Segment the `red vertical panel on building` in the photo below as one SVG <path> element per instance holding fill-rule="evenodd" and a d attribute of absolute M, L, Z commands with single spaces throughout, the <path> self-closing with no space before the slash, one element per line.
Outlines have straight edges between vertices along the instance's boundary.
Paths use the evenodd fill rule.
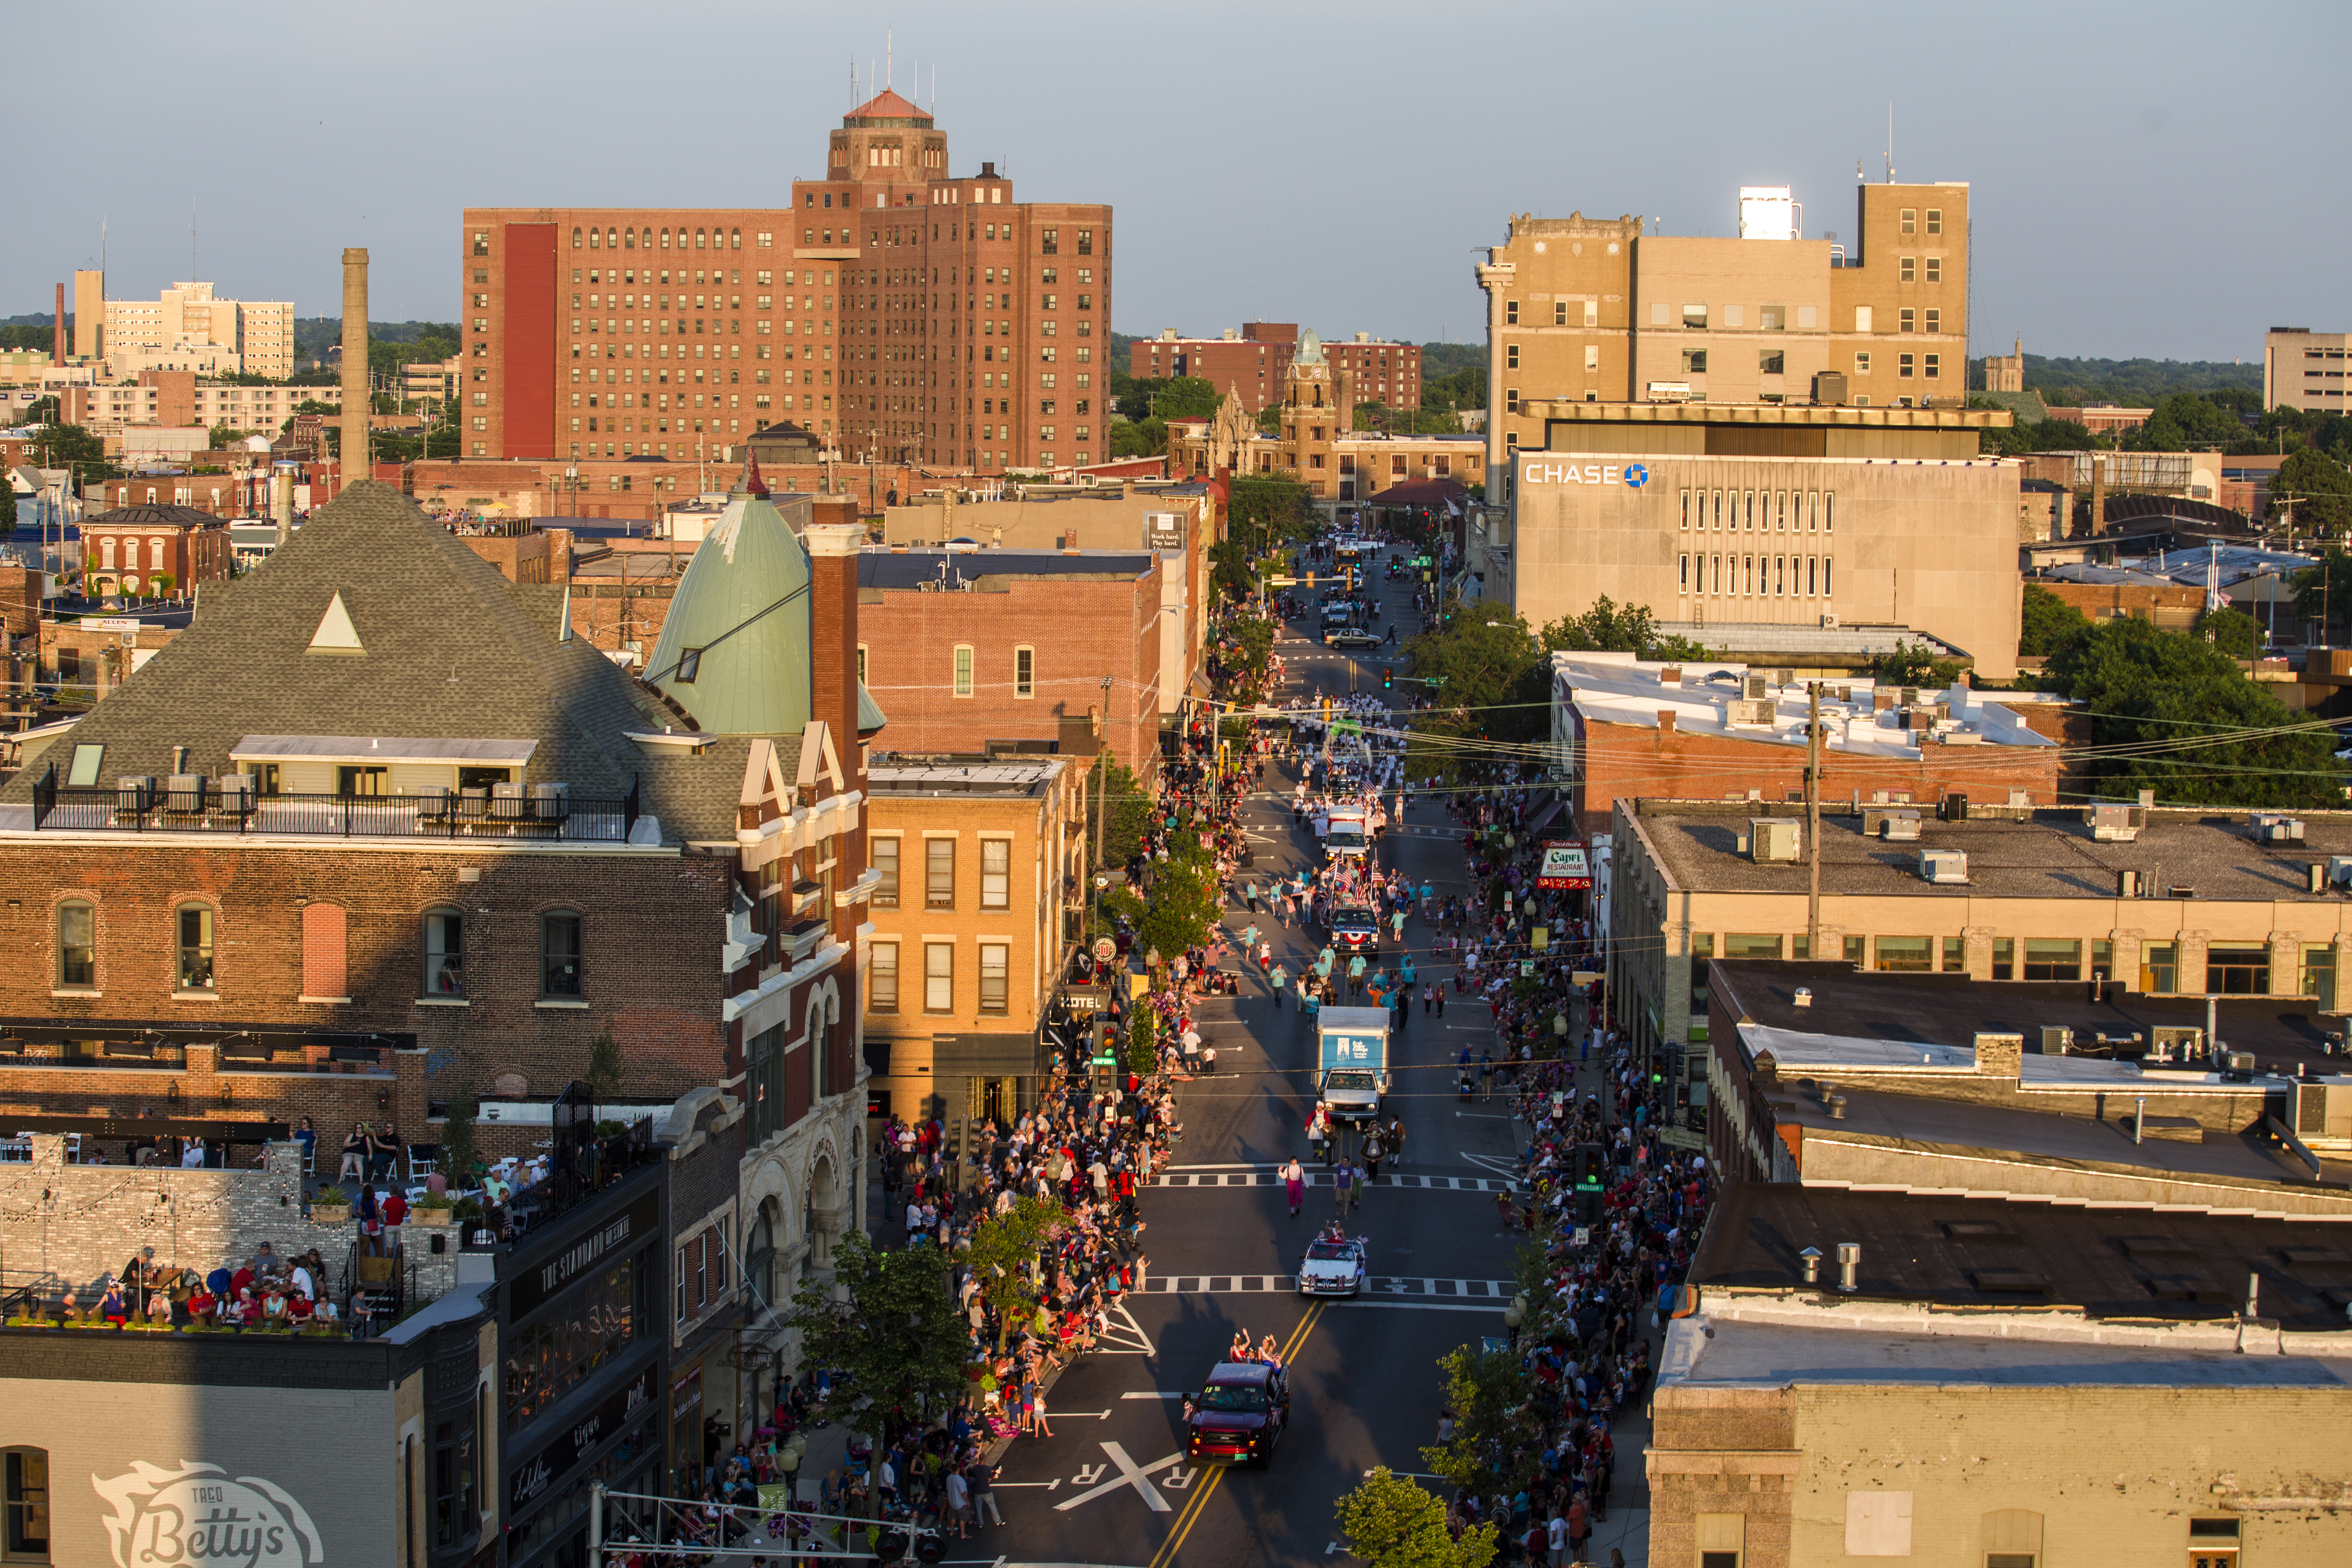
<path fill-rule="evenodd" d="M 503 416 L 505 457 L 545 458 L 556 457 L 555 404 L 557 302 L 557 226 L 551 224 L 509 224 L 504 228 Z"/>

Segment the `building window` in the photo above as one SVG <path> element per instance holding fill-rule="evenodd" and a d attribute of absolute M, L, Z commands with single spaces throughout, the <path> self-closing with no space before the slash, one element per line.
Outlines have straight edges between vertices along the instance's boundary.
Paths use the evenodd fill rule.
<path fill-rule="evenodd" d="M 425 917 L 423 994 L 428 996 L 461 997 L 466 994 L 463 978 L 463 913 L 452 908 L 429 910 Z"/>
<path fill-rule="evenodd" d="M 1679 555 L 1679 583 L 1681 591 L 1686 593 L 1690 590 L 1690 556 L 1686 553 Z"/>
<path fill-rule="evenodd" d="M 896 1013 L 898 1009 L 898 946 L 895 943 L 876 943 L 870 951 L 868 1010 L 878 1013 Z"/>
<path fill-rule="evenodd" d="M 1926 281 L 1931 284 L 1941 283 L 1941 258 L 1937 257 L 1927 257 L 1925 262 L 1925 272 Z"/>
<path fill-rule="evenodd" d="M 1785 374 L 1785 350 L 1759 351 L 1759 373 L 1763 374 L 1777 375 Z"/>
<path fill-rule="evenodd" d="M 13 1448 L 6 1451 L 5 1465 L 5 1549 L 8 1561 L 49 1562 L 49 1504 L 47 1479 L 48 1461 L 46 1450 L 35 1448 Z"/>
<path fill-rule="evenodd" d="M 1707 351 L 1701 349 L 1696 350 L 1686 349 L 1681 352 L 1682 371 L 1685 375 L 1705 374 L 1706 370 Z"/>
<path fill-rule="evenodd" d="M 1867 938 L 1860 936 L 1847 936 L 1843 939 L 1843 959 L 1848 964 L 1859 969 L 1865 963 Z"/>
<path fill-rule="evenodd" d="M 1705 303 L 1686 304 L 1682 307 L 1682 324 L 1685 330 L 1705 330 L 1707 326 L 1707 307 Z"/>
<path fill-rule="evenodd" d="M 1916 282 L 1916 258 L 1910 256 L 1905 256 L 1900 258 L 1900 280 L 1906 284 Z"/>
<path fill-rule="evenodd" d="M 1011 840 L 1003 838 L 983 838 L 980 845 L 982 855 L 981 881 L 981 907 L 984 910 L 1002 910 L 1009 908 Z"/>
<path fill-rule="evenodd" d="M 1017 699 L 1032 699 L 1034 695 L 1034 663 L 1035 658 L 1034 647 L 1024 645 L 1014 648 L 1014 673 L 1013 694 Z"/>
<path fill-rule="evenodd" d="M 1965 971 L 1964 939 L 1957 936 L 1948 936 L 1942 939 L 1941 970 L 1945 973 L 1961 973 Z"/>
<path fill-rule="evenodd" d="M 1932 971 L 1931 939 L 1927 937 L 1882 937 L 1875 941 L 1875 967 L 1879 972 L 1898 973 L 1927 973 Z"/>
<path fill-rule="evenodd" d="M 2316 999 L 2320 1012 L 2333 1012 L 2336 991 L 2336 950 L 2332 944 L 2306 944 L 2303 947 L 2298 994 Z"/>
<path fill-rule="evenodd" d="M 2074 940 L 2028 938 L 2024 942 L 2024 979 L 2028 981 L 2077 981 L 2081 979 L 2081 942 Z"/>
<path fill-rule="evenodd" d="M 1596 372 L 1600 369 L 1600 347 L 1596 344 L 1587 344 L 1584 350 L 1584 368 L 1588 373 Z"/>
<path fill-rule="evenodd" d="M 2141 952 L 2141 990 L 2146 993 L 2164 994 L 2174 994 L 2178 989 L 2179 958 L 2179 952 L 2178 943 L 2151 943 L 2143 945 Z"/>
<path fill-rule="evenodd" d="M 555 911 L 541 916 L 541 942 L 542 997 L 554 999 L 577 998 L 582 994 L 582 917 L 575 912 Z"/>
<path fill-rule="evenodd" d="M 1943 231 L 1942 221 L 1943 217 L 1942 209 L 1930 208 L 1926 211 L 1926 232 L 1931 236 L 1941 235 Z"/>
<path fill-rule="evenodd" d="M 984 1014 L 1005 1015 L 1009 1005 L 1009 945 L 982 943 L 979 948 L 980 973 L 980 1011 Z"/>
<path fill-rule="evenodd" d="M 1507 368 L 1516 370 L 1520 366 L 1520 347 L 1517 343 L 1507 346 Z"/>
<path fill-rule="evenodd" d="M 1506 325 L 1517 325 L 1518 321 L 1518 302 L 1515 300 L 1506 300 Z"/>
<path fill-rule="evenodd" d="M 1519 392 L 1515 388 L 1507 389 L 1507 413 L 1518 414 L 1520 405 Z"/>
<path fill-rule="evenodd" d="M 954 903 L 955 840 L 950 837 L 925 839 L 926 861 L 926 908 L 929 910 L 953 910 Z"/>
<path fill-rule="evenodd" d="M 214 910 L 206 905 L 183 905 L 176 912 L 177 938 L 176 989 L 183 991 L 211 991 L 214 987 Z"/>
<path fill-rule="evenodd" d="M 1941 333 L 1942 328 L 1940 308 L 1927 308 L 1925 311 L 1924 327 L 1927 332 L 1932 334 Z"/>
<path fill-rule="evenodd" d="M 1898 379 L 1911 379 L 1915 373 L 1915 355 L 1908 353 L 1898 354 Z"/>
<path fill-rule="evenodd" d="M 1907 334 L 1916 331 L 1916 311 L 1911 308 L 1902 308 L 1899 313 L 1900 331 Z"/>
<path fill-rule="evenodd" d="M 1916 209 L 1906 207 L 1899 209 L 1899 228 L 1901 235 L 1907 237 L 1914 235 L 1916 231 Z"/>
<path fill-rule="evenodd" d="M 1927 353 L 1923 356 L 1923 371 L 1925 379 L 1938 379 L 1940 373 L 1940 353 Z"/>
<path fill-rule="evenodd" d="M 1564 326 L 1568 324 L 1568 303 L 1564 300 L 1555 302 L 1554 326 Z"/>
<path fill-rule="evenodd" d="M 62 988 L 93 988 L 95 984 L 95 906 L 84 901 L 73 900 L 59 905 L 58 912 L 58 985 Z"/>
<path fill-rule="evenodd" d="M 1854 374 L 1859 376 L 1871 374 L 1872 356 L 1866 350 L 1854 353 Z"/>
<path fill-rule="evenodd" d="M 1782 937 L 1776 933 L 1726 933 L 1724 940 L 1724 956 L 1727 959 L 1764 959 L 1778 960 L 1781 957 Z"/>
<path fill-rule="evenodd" d="M 953 1011 L 953 944 L 947 942 L 926 942 L 925 947 L 925 1010 L 929 1013 L 942 1014 Z"/>
<path fill-rule="evenodd" d="M 878 876 L 870 900 L 873 908 L 896 910 L 899 905 L 899 885 L 901 840 L 895 837 L 876 837 L 869 841 L 869 862 Z"/>
<path fill-rule="evenodd" d="M 1991 979 L 2004 981 L 2015 978 L 2014 939 L 2002 937 L 1993 939 L 1992 947 Z"/>
<path fill-rule="evenodd" d="M 2270 992 L 2271 954 L 2267 944 L 2234 944 L 2212 943 L 2208 948 L 2206 990 L 2209 994 L 2264 995 Z"/>
<path fill-rule="evenodd" d="M 970 645 L 957 645 L 953 651 L 953 695 L 958 698 L 971 698 L 974 691 L 973 661 L 973 647 Z"/>

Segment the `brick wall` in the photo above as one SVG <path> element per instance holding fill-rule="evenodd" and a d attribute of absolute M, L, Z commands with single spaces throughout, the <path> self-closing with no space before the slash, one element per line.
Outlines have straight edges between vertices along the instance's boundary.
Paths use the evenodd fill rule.
<path fill-rule="evenodd" d="M 483 1093 L 502 1078 L 512 1093 L 549 1093 L 583 1072 L 593 1039 L 608 1026 L 622 1047 L 625 1100 L 665 1100 L 722 1076 L 721 980 L 714 961 L 723 941 L 731 858 L 475 851 L 438 854 L 214 844 L 148 844 L 23 846 L 12 852 L 11 900 L 0 911 L 0 944 L 28 958 L 0 973 L 0 1016 L 55 1023 L 88 1022 L 94 1037 L 121 1037 L 141 1026 L 352 1031 L 413 1037 L 436 1098 L 468 1081 Z M 539 913 L 558 907 L 583 914 L 584 1005 L 541 1005 L 539 992 Z M 92 994 L 54 996 L 56 902 L 71 895 L 97 906 L 97 984 Z M 324 901 L 344 910 L 347 1005 L 305 1001 L 305 906 Z M 174 999 L 173 913 L 189 900 L 215 908 L 215 1000 Z M 465 914 L 465 999 L 421 999 L 423 913 L 435 907 L 456 907 Z M 68 1072 L 30 1099 L 47 1100 L 85 1081 L 77 1068 Z M 312 952 L 310 977 L 327 978 Z"/>
<path fill-rule="evenodd" d="M 2204 603 L 2203 589 L 2181 585 L 2074 583 L 2060 581 L 2036 581 L 2036 584 L 2095 620 L 2127 617 L 2147 620 L 2163 628 L 2180 629 L 2192 626 Z"/>
<path fill-rule="evenodd" d="M 1720 800 L 1760 790 L 1762 801 L 1778 803 L 1803 788 L 1806 754 L 1803 748 L 1684 730 L 1590 722 L 1579 749 L 1580 780 L 1570 790 L 1570 805 L 1589 835 L 1606 832 L 1612 802 L 1619 798 L 1675 796 Z M 1914 758 L 1880 758 L 1824 748 L 1822 799 L 1843 799 L 1857 788 L 1866 803 L 1879 791 L 1910 791 L 1914 800 L 1931 805 L 1945 793 L 1962 793 L 1977 799 L 2003 803 L 2010 789 L 2029 790 L 2036 805 L 2057 804 L 2059 758 L 2057 747 L 1950 746 L 1929 744 Z"/>
<path fill-rule="evenodd" d="M 1014 579 L 1005 591 L 946 594 L 863 589 L 856 634 L 866 649 L 866 684 L 890 721 L 877 743 L 900 752 L 980 752 L 990 739 L 1058 739 L 1062 716 L 1083 717 L 1104 704 L 1101 679 L 1112 676 L 1107 743 L 1122 763 L 1147 778 L 1156 773 L 1158 756 L 1160 642 L 1156 623 L 1160 589 L 1156 572 L 1131 582 Z M 952 696 L 954 649 L 961 643 L 973 647 L 973 695 Z M 1034 696 L 1014 696 L 1014 649 L 1021 645 L 1034 647 Z"/>
<path fill-rule="evenodd" d="M 249 1258 L 265 1240 L 281 1256 L 293 1257 L 317 1247 L 338 1284 L 357 1224 L 320 1224 L 308 1219 L 303 1205 L 299 1143 L 269 1144 L 264 1168 L 228 1170 L 66 1163 L 63 1135 L 35 1133 L 32 1163 L 0 1164 L 0 1270 L 11 1287 L 31 1283 L 53 1301 L 66 1290 L 87 1291 L 121 1267 L 142 1247 L 153 1247 L 159 1265 L 206 1271 Z"/>

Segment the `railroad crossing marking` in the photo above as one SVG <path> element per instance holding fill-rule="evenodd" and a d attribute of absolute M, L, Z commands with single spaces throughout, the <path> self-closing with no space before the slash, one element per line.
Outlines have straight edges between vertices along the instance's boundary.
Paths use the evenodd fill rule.
<path fill-rule="evenodd" d="M 1109 1479 L 1094 1483 L 1089 1489 L 1055 1505 L 1057 1511 L 1067 1511 L 1103 1495 L 1131 1486 L 1152 1511 L 1170 1512 L 1171 1505 L 1149 1478 L 1155 1473 L 1176 1468 L 1184 1457 L 1181 1451 L 1151 1464 L 1139 1468 L 1118 1443 L 1107 1441 L 1099 1445 L 1119 1473 Z M 1108 1467 L 1083 1466 L 1074 1483 L 1086 1486 Z M 1170 1485 L 1178 1485 L 1173 1476 Z"/>

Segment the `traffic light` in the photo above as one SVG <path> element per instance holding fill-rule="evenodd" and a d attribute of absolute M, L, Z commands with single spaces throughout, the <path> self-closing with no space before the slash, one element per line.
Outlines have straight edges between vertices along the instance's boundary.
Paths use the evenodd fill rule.
<path fill-rule="evenodd" d="M 1391 667 L 1382 667 L 1383 689 L 1392 689 L 1394 682 Z"/>

